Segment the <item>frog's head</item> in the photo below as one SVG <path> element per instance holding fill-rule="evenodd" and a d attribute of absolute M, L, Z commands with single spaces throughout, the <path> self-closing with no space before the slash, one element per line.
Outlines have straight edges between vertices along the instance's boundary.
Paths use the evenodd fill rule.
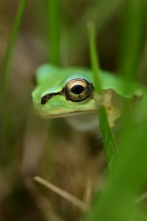
<path fill-rule="evenodd" d="M 66 116 L 83 113 L 88 113 L 96 111 L 97 107 L 97 103 L 94 97 L 94 87 L 92 82 L 92 78 L 90 70 L 86 69 L 68 68 L 63 68 L 61 69 L 51 65 L 42 65 L 37 71 L 37 86 L 32 93 L 33 101 L 35 108 L 39 113 L 42 117 L 49 118 Z"/>

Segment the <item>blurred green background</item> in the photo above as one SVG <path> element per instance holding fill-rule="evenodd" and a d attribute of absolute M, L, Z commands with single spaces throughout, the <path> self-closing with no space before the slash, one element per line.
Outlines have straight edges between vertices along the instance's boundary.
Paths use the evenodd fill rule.
<path fill-rule="evenodd" d="M 5 118 L 3 120 L 2 110 L 7 109 L 7 102 L 0 102 L 0 220 L 5 221 L 13 220 L 42 221 L 50 220 L 55 221 L 65 220 L 77 221 L 82 219 L 82 211 L 64 199 L 63 199 L 51 191 L 44 188 L 33 181 L 33 177 L 38 175 L 48 180 L 52 183 L 72 194 L 83 201 L 86 197 L 89 190 L 101 189 L 103 185 L 101 178 L 106 167 L 105 156 L 103 152 L 103 146 L 101 138 L 96 135 L 75 131 L 64 119 L 48 120 L 41 120 L 35 113 L 32 107 L 31 92 L 34 87 L 34 81 L 35 71 L 38 66 L 49 61 L 50 57 L 50 47 L 48 37 L 49 37 L 47 1 L 37 1 L 33 0 L 27 2 L 19 34 L 17 38 L 15 49 L 13 53 L 12 64 L 10 76 L 10 86 L 9 101 L 10 99 L 9 113 L 12 117 L 10 130 L 5 141 L 3 134 Z M 90 66 L 88 43 L 87 22 L 94 21 L 96 25 L 97 41 L 97 46 L 101 68 L 107 70 L 117 73 L 122 47 L 122 35 L 124 12 L 124 0 L 77 0 L 73 1 L 69 0 L 60 0 L 59 4 L 60 38 L 61 47 L 59 53 L 61 66 Z M 0 7 L 0 68 L 2 65 L 4 56 L 20 0 L 1 0 Z M 143 36 L 144 40 L 141 53 L 140 61 L 140 75 L 143 83 L 147 84 L 147 21 L 145 17 L 144 31 Z"/>

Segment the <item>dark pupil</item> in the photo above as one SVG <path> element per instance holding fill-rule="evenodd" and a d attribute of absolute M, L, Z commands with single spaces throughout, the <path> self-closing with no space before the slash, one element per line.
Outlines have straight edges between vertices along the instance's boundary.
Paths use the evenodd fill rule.
<path fill-rule="evenodd" d="M 72 87 L 71 91 L 76 94 L 80 94 L 84 91 L 84 87 L 80 85 L 76 85 Z"/>

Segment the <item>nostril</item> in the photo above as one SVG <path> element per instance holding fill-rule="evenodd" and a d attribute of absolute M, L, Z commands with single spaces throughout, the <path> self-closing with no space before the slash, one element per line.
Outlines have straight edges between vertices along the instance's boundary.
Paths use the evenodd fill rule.
<path fill-rule="evenodd" d="M 41 104 L 46 104 L 46 103 L 51 97 L 51 95 L 49 94 L 44 95 L 41 99 Z"/>

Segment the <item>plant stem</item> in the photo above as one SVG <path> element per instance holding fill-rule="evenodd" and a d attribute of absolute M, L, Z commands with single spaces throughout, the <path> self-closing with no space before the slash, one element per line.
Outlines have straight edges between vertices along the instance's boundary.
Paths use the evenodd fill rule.
<path fill-rule="evenodd" d="M 107 114 L 105 108 L 100 104 L 99 104 L 100 106 L 98 112 L 100 127 L 104 144 L 104 148 L 107 160 L 107 164 L 110 171 L 111 169 L 112 163 L 115 158 L 118 157 L 118 153 L 114 137 L 111 129 L 109 125 Z M 90 54 L 92 70 L 93 77 L 95 85 L 95 89 L 97 93 L 97 94 L 102 96 L 102 92 L 100 83 L 100 72 L 98 58 L 96 51 L 95 38 L 95 32 L 94 25 L 90 23 L 88 27 L 89 29 L 89 36 Z"/>
<path fill-rule="evenodd" d="M 60 39 L 59 22 L 59 15 L 58 0 L 48 0 L 48 7 L 49 25 L 49 36 L 50 58 L 50 63 L 54 64 L 55 65 L 59 65 L 60 61 Z"/>
<path fill-rule="evenodd" d="M 97 94 L 102 94 L 102 92 L 100 84 L 100 71 L 98 57 L 96 52 L 95 37 L 95 30 L 94 25 L 93 23 L 89 23 L 88 25 L 89 33 L 89 40 L 90 54 L 91 64 L 93 76 L 95 84 L 95 87 Z"/>
<path fill-rule="evenodd" d="M 13 132 L 12 114 L 10 102 L 11 102 L 9 94 L 9 88 L 10 88 L 9 84 L 10 76 L 10 72 L 12 57 L 15 44 L 16 38 L 17 37 L 20 25 L 24 11 L 26 3 L 26 0 L 21 0 L 20 3 L 12 29 L 12 30 L 8 44 L 6 51 L 2 68 L 2 78 L 0 82 L 0 90 L 1 102 L 2 110 L 1 108 L 2 118 L 2 149 L 3 147 L 1 155 L 2 157 L 1 163 L 4 164 L 9 163 L 9 160 L 13 157 L 11 156 L 13 151 L 12 149 L 13 145 L 14 131 Z"/>
<path fill-rule="evenodd" d="M 125 80 L 137 80 L 138 76 L 139 66 L 139 60 L 141 52 L 142 44 L 143 40 L 143 36 L 144 30 L 143 32 L 144 27 L 145 15 L 144 17 L 145 5 L 145 0 L 127 0 L 126 2 L 126 6 L 124 22 L 124 26 L 122 36 L 122 43 L 120 71 L 123 76 L 127 79 Z"/>
<path fill-rule="evenodd" d="M 21 0 L 16 17 L 13 25 L 12 30 L 6 51 L 2 68 L 2 74 L 1 87 L 3 94 L 5 94 L 9 85 L 10 72 L 10 68 L 13 52 L 13 51 L 15 44 L 16 38 L 18 34 L 19 29 L 22 18 L 26 3 L 26 0 Z"/>

